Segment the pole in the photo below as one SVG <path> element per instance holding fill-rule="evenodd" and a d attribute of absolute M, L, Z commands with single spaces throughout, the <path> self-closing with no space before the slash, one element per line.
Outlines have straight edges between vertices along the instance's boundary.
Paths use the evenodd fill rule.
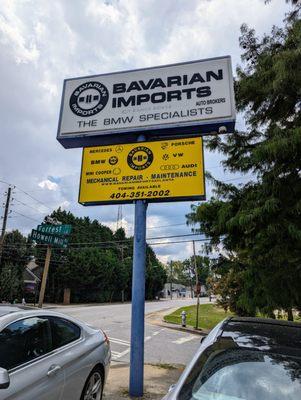
<path fill-rule="evenodd" d="M 42 280 L 39 297 L 39 302 L 38 307 L 41 308 L 42 308 L 43 305 L 45 292 L 48 274 L 50 261 L 51 255 L 51 247 L 52 246 L 48 245 L 46 254 L 45 263 L 44 267 Z"/>
<path fill-rule="evenodd" d="M 196 319 L 195 329 L 198 329 L 199 311 L 199 283 L 197 267 L 196 257 L 195 246 L 195 241 L 193 241 L 193 243 L 194 265 L 196 281 L 196 285 L 197 299 Z"/>
<path fill-rule="evenodd" d="M 135 205 L 135 224 L 134 247 L 133 268 L 132 291 L 132 306 L 131 329 L 131 343 L 130 366 L 130 396 L 137 397 L 141 397 L 143 394 L 144 357 L 144 323 L 145 301 L 145 266 L 146 244 L 146 216 L 147 204 L 140 200 L 138 200 Z"/>
<path fill-rule="evenodd" d="M 133 266 L 132 289 L 132 303 L 131 326 L 131 340 L 130 363 L 130 371 L 129 392 L 130 396 L 139 397 L 143 396 L 144 364 L 144 325 L 145 303 L 145 275 L 146 253 L 146 219 L 147 203 L 142 200 L 137 200 L 135 204 L 134 242 Z M 138 139 L 138 142 L 144 141 L 145 137 L 141 134 Z"/>
<path fill-rule="evenodd" d="M 7 196 L 6 201 L 4 214 L 2 228 L 1 232 L 0 245 L 0 261 L 1 263 L 2 252 L 4 241 L 5 234 L 7 222 L 8 215 L 9 209 L 10 200 L 11 196 L 11 187 L 8 187 Z"/>
<path fill-rule="evenodd" d="M 121 253 L 121 260 L 123 264 L 124 261 L 124 247 L 121 243 L 120 247 Z M 124 302 L 124 289 L 122 289 L 121 292 L 121 300 L 123 304 Z"/>
<path fill-rule="evenodd" d="M 172 261 L 170 261 L 170 297 L 172 301 L 172 271 L 173 273 L 172 268 Z"/>

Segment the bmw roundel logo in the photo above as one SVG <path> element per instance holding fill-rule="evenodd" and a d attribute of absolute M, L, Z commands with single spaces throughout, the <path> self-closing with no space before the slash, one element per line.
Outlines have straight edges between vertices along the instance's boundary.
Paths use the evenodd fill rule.
<path fill-rule="evenodd" d="M 83 84 L 77 87 L 73 92 L 70 98 L 69 104 L 72 112 L 78 116 L 83 117 L 90 117 L 100 112 L 106 105 L 108 101 L 109 97 L 109 93 L 107 88 L 102 83 L 95 81 L 90 81 Z"/>

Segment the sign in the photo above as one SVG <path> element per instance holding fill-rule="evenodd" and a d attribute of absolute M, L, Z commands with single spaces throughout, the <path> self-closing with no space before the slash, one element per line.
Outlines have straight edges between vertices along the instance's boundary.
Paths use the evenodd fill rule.
<path fill-rule="evenodd" d="M 36 290 L 36 282 L 24 282 L 24 290 L 26 293 L 30 293 L 34 294 Z"/>
<path fill-rule="evenodd" d="M 71 232 L 72 226 L 70 225 L 55 225 L 41 224 L 43 225 L 38 225 L 37 230 L 39 232 L 52 234 L 61 235 L 69 235 Z"/>
<path fill-rule="evenodd" d="M 144 199 L 150 202 L 168 201 L 197 200 L 205 199 L 205 191 L 203 157 L 202 140 L 201 137 L 151 142 L 141 142 L 130 144 L 107 146 L 90 147 L 83 149 L 82 167 L 80 185 L 79 202 L 84 205 L 110 204 L 121 203 L 131 203 L 136 200 Z"/>
<path fill-rule="evenodd" d="M 38 243 L 42 243 L 51 245 L 59 247 L 66 248 L 68 244 L 68 239 L 64 237 L 60 236 L 56 236 L 40 232 L 36 230 L 32 230 L 31 237 L 31 239 L 36 241 Z"/>
<path fill-rule="evenodd" d="M 231 60 L 230 56 L 150 68 L 70 79 L 64 81 L 62 100 L 57 139 L 65 148 L 91 146 L 102 144 L 127 143 L 136 141 L 137 135 L 142 132 L 148 134 L 151 139 L 166 137 L 188 137 L 195 133 L 199 135 L 207 133 L 224 133 L 234 131 L 235 113 Z"/>

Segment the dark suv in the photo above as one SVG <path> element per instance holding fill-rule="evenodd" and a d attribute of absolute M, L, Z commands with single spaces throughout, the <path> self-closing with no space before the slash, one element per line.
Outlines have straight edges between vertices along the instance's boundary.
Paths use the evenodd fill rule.
<path fill-rule="evenodd" d="M 232 318 L 225 320 L 214 328 L 203 341 L 197 353 L 185 370 L 176 385 L 170 389 L 169 393 L 165 396 L 164 400 L 293 400 L 301 400 L 301 324 L 278 320 L 249 318 Z"/>

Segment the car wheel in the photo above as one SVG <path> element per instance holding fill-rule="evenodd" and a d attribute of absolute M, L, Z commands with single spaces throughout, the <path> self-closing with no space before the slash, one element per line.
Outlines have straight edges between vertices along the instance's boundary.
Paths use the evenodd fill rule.
<path fill-rule="evenodd" d="M 101 400 L 102 398 L 103 386 L 103 379 L 102 370 L 99 368 L 95 368 L 90 374 L 88 377 L 86 382 L 82 393 L 81 400 Z"/>

